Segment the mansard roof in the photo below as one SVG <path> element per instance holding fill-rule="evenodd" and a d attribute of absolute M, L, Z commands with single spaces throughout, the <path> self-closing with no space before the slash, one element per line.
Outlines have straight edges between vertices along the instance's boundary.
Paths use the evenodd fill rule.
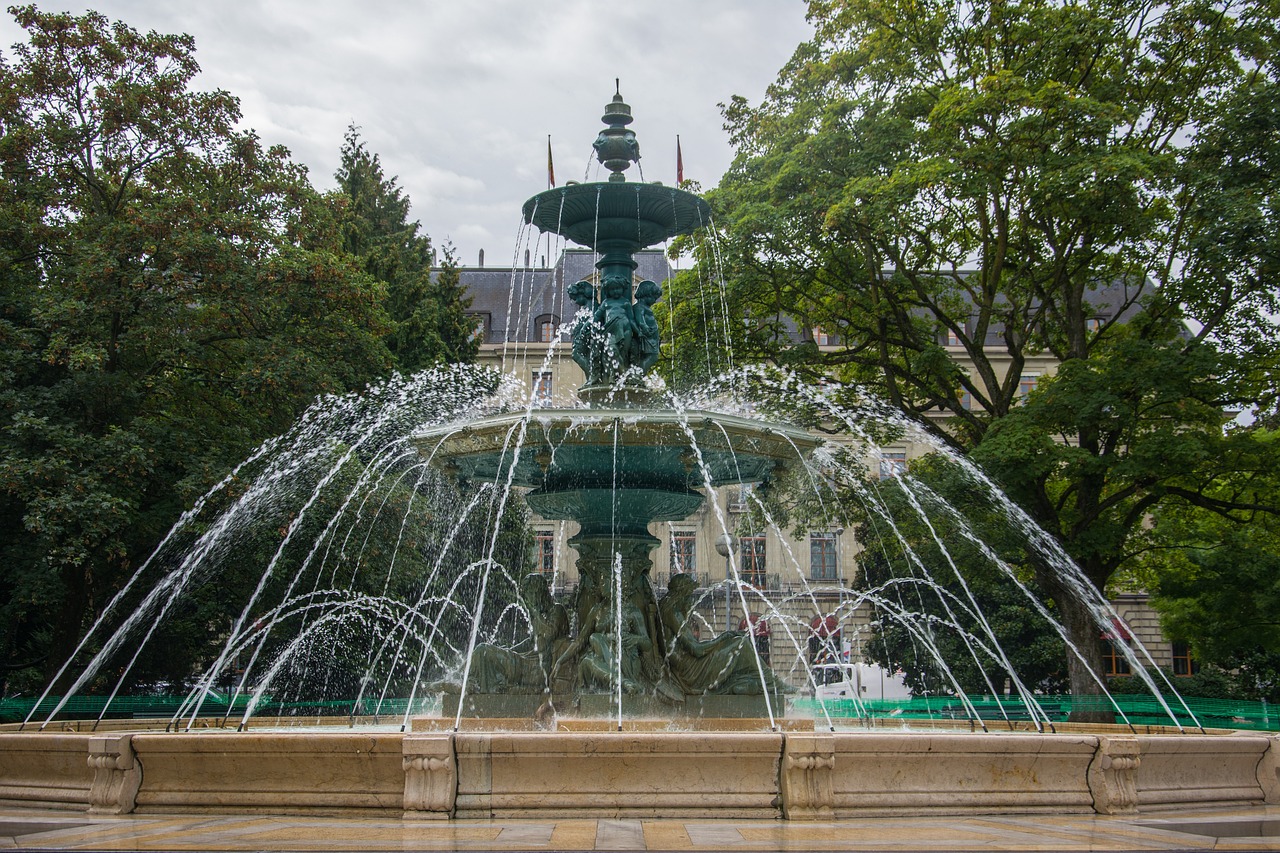
<path fill-rule="evenodd" d="M 562 252 L 554 267 L 464 267 L 459 270 L 462 286 L 473 301 L 467 313 L 482 317 L 486 324 L 485 343 L 536 341 L 538 323 L 547 317 L 564 323 L 578 308 L 566 295 L 566 285 L 592 276 L 595 272 L 594 265 L 599 256 L 591 250 L 569 249 Z M 636 281 L 648 279 L 662 284 L 672 277 L 673 272 L 662 251 L 656 249 L 639 252 L 635 256 L 638 266 L 635 272 Z"/>

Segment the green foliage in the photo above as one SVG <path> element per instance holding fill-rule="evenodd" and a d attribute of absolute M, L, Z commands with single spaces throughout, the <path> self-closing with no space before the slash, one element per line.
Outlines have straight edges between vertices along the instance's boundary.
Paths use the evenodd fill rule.
<path fill-rule="evenodd" d="M 1280 523 L 1273 514 L 1256 510 L 1280 501 L 1280 433 L 1259 428 L 1233 430 L 1228 438 L 1249 442 L 1259 450 L 1253 470 L 1236 470 L 1215 483 L 1211 498 L 1243 508 L 1234 513 L 1211 512 L 1200 506 L 1168 506 L 1155 516 L 1151 537 L 1153 548 L 1143 566 L 1153 588 L 1153 600 L 1162 612 L 1162 624 L 1169 637 L 1189 643 L 1197 660 L 1223 667 L 1259 670 L 1261 681 L 1274 682 L 1275 678 L 1262 675 L 1280 659 Z"/>
<path fill-rule="evenodd" d="M 471 303 L 460 283 L 460 272 L 450 249 L 446 248 L 440 273 L 432 277 L 433 253 L 429 237 L 419 233 L 420 223 L 407 221 L 411 202 L 397 185 L 395 177 L 386 178 L 378 155 L 368 151 L 355 126 L 347 130 L 341 153 L 341 164 L 335 176 L 348 203 L 341 227 L 345 249 L 357 257 L 368 274 L 386 285 L 386 308 L 393 326 L 384 339 L 400 371 L 408 374 L 437 363 L 457 363 L 473 361 L 479 346 L 465 312 Z"/>
<path fill-rule="evenodd" d="M 913 462 L 910 478 L 868 482 L 849 496 L 848 504 L 859 507 L 861 540 L 868 551 L 855 587 L 871 600 L 879 625 L 875 638 L 863 644 L 863 653 L 890 670 L 901 670 L 916 695 L 956 692 L 1002 693 L 1010 668 L 1029 688 L 1051 693 L 1063 689 L 1066 679 L 1065 646 L 1048 620 L 1029 603 L 1028 594 L 1043 598 L 1028 564 L 1025 542 L 998 507 L 980 498 L 969 478 L 952 463 L 933 455 Z M 865 497 L 872 489 L 884 509 Z M 985 543 L 990 553 L 977 545 L 975 539 Z M 1046 613 L 1056 616 L 1051 603 Z"/>
<path fill-rule="evenodd" d="M 381 290 L 350 263 L 340 241 L 338 199 L 316 193 L 282 147 L 264 149 L 252 132 L 238 131 L 239 105 L 229 93 L 193 91 L 189 83 L 198 70 L 190 37 L 141 33 L 97 15 L 45 14 L 28 5 L 11 10 L 30 37 L 0 61 L 0 349 L 0 565 L 0 655 L 11 672 L 34 661 L 48 674 L 64 659 L 92 616 L 155 545 L 185 506 L 264 436 L 283 430 L 317 393 L 354 388 L 385 370 L 390 358 L 380 338 L 386 327 Z"/>
<path fill-rule="evenodd" d="M 1230 700 L 1264 700 L 1273 704 L 1280 700 L 1280 657 L 1255 654 L 1236 658 L 1229 668 L 1210 665 L 1202 666 L 1199 671 L 1191 675 L 1177 675 L 1168 670 L 1155 682 L 1165 696 L 1171 697 L 1176 690 L 1178 696 Z M 1150 695 L 1150 687 L 1139 678 L 1127 676 L 1110 680 L 1109 692 L 1122 695 Z"/>
<path fill-rule="evenodd" d="M 1275 286 L 1278 118 L 1275 18 L 1269 3 L 1038 1 L 970 6 L 933 0 L 810 0 L 815 38 L 799 47 L 758 107 L 736 97 L 723 110 L 738 156 L 710 199 L 723 237 L 672 290 L 676 347 L 733 346 L 732 354 L 678 354 L 663 361 L 672 371 L 763 358 L 816 379 L 831 378 L 869 390 L 989 468 L 1037 522 L 1057 538 L 1100 590 L 1150 544 L 1143 520 L 1166 504 L 1179 503 L 1222 514 L 1236 512 L 1222 482 L 1259 466 L 1260 449 L 1248 434 L 1222 434 L 1219 411 L 1259 404 L 1265 418 L 1275 406 Z M 1097 670 L 1096 628 L 1049 564 L 1032 560 L 1040 584 Z M 839 347 L 792 346 L 786 323 L 827 332 Z M 1020 376 L 1057 363 L 1057 374 L 1025 400 Z M 724 317 L 730 335 L 698 335 L 700 316 Z M 1076 666 L 1072 689 L 1090 690 L 1091 679 Z"/>

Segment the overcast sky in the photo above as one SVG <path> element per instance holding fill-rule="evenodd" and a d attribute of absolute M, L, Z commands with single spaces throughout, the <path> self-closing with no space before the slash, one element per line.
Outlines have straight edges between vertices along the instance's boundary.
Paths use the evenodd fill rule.
<path fill-rule="evenodd" d="M 196 3 L 183 0 L 97 0 L 93 9 L 142 31 L 185 32 L 195 37 L 201 89 L 223 88 L 240 98 L 246 127 L 255 128 L 266 144 L 284 143 L 309 170 L 317 188 L 331 188 L 344 130 L 352 121 L 414 201 L 413 215 L 438 244 L 452 240 L 464 265 L 474 265 L 481 247 L 490 266 L 512 262 L 523 200 L 546 187 L 546 141 L 552 137 L 557 183 L 598 176 L 591 148 L 618 77 L 625 100 L 632 106 L 645 180 L 675 183 L 675 135 L 680 134 L 686 176 L 713 188 L 732 157 L 717 105 L 737 93 L 756 104 L 798 43 L 811 36 L 802 0 L 646 0 L 610 3 L 585 0 L 374 0 L 233 0 Z M 25 34 L 4 14 L 0 42 L 6 48 Z M 82 13 L 86 6 L 46 0 L 41 9 Z"/>

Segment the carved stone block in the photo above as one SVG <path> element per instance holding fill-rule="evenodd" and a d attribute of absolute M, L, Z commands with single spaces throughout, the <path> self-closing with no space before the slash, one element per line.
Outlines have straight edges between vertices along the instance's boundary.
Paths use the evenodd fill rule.
<path fill-rule="evenodd" d="M 833 820 L 833 795 L 832 774 L 835 767 L 835 738 L 829 734 L 800 734 L 788 733 L 785 737 L 780 779 L 781 801 L 784 818 L 791 820 Z"/>
<path fill-rule="evenodd" d="M 1280 803 L 1280 736 L 1273 736 L 1268 738 L 1269 742 L 1268 748 L 1259 761 L 1257 768 L 1257 779 L 1263 794 L 1264 800 L 1267 804 L 1275 804 Z"/>
<path fill-rule="evenodd" d="M 138 791 L 142 781 L 142 768 L 134 753 L 131 735 L 112 735 L 90 738 L 88 764 L 94 774 L 89 793 L 89 812 L 100 814 L 129 814 L 134 810 Z"/>
<path fill-rule="evenodd" d="M 1109 815 L 1137 813 L 1138 799 L 1135 775 L 1141 761 L 1139 740 L 1131 737 L 1099 737 L 1097 750 L 1088 770 L 1087 777 L 1096 813 Z"/>
<path fill-rule="evenodd" d="M 404 817 L 414 819 L 449 819 L 453 814 L 457 792 L 457 765 L 452 734 L 407 734 L 403 741 L 403 764 L 405 775 L 404 800 Z"/>

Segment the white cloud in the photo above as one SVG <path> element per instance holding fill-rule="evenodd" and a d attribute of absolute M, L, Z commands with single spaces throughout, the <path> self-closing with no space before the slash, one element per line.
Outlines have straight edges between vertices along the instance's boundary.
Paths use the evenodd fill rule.
<path fill-rule="evenodd" d="M 414 202 L 414 214 L 438 243 L 452 238 L 464 263 L 473 263 L 481 247 L 492 262 L 515 244 L 522 201 L 545 187 L 546 139 L 552 136 L 558 182 L 596 174 L 591 147 L 617 76 L 635 116 L 645 180 L 674 182 L 676 133 L 681 136 L 686 176 L 713 187 L 732 158 L 717 105 L 737 93 L 757 102 L 800 40 L 811 34 L 800 0 L 651 0 L 642 4 L 607 4 L 585 0 L 472 0 L 468 2 L 377 0 L 357 3 L 338 0 L 227 0 L 203 5 L 157 0 L 95 0 L 99 12 L 139 29 L 193 34 L 202 70 L 197 86 L 224 88 L 241 99 L 245 125 L 255 128 L 266 144 L 284 143 L 309 169 L 317 187 L 331 188 L 344 130 L 352 121 Z M 10 19 L 0 20 L 0 45 L 24 39 L 23 33 Z M 61 6 L 46 1 L 41 8 L 56 12 Z"/>

